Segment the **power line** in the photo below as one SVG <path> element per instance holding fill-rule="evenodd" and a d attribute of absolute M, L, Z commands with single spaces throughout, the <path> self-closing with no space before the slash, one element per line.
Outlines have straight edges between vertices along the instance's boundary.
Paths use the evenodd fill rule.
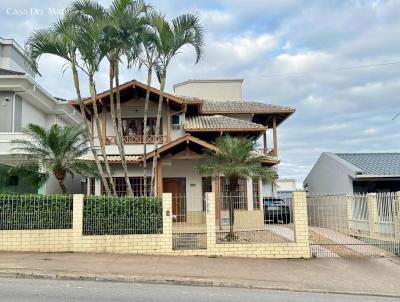
<path fill-rule="evenodd" d="M 318 70 L 306 72 L 299 72 L 285 73 L 281 73 L 266 75 L 253 75 L 255 76 L 265 78 L 283 77 L 288 76 L 292 76 L 303 75 L 321 73 L 340 71 L 354 70 L 359 69 L 375 67 L 379 67 L 391 65 L 395 65 L 400 64 L 400 61 L 392 61 L 394 62 L 389 62 L 377 64 L 360 65 L 356 66 L 346 67 L 342 67 L 330 69 L 322 70 Z"/>

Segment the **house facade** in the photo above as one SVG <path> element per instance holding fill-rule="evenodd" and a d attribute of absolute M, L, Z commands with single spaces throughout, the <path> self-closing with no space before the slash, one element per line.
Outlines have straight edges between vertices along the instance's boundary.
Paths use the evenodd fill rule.
<path fill-rule="evenodd" d="M 9 165 L 12 165 L 16 154 L 12 150 L 13 147 L 11 141 L 15 139 L 26 139 L 21 130 L 30 123 L 36 124 L 49 129 L 54 124 L 64 125 L 81 123 L 81 119 L 78 112 L 65 101 L 54 98 L 48 92 L 38 85 L 34 78 L 34 74 L 27 65 L 27 61 L 22 48 L 13 39 L 4 39 L 0 38 L 0 155 L 0 191 L 5 191 L 27 193 L 60 193 L 59 187 L 55 178 L 51 177 L 45 185 L 41 187 L 37 187 L 16 176 L 8 175 Z M 78 193 L 82 191 L 81 177 L 75 177 L 75 180 L 68 177 L 66 181 L 66 185 L 69 192 L 74 193 Z"/>
<path fill-rule="evenodd" d="M 205 203 L 204 194 L 211 191 L 216 193 L 217 198 L 227 191 L 227 184 L 223 176 L 205 177 L 196 173 L 194 167 L 200 164 L 205 150 L 218 151 L 213 143 L 217 137 L 225 135 L 250 137 L 261 142 L 260 152 L 266 155 L 264 167 L 275 167 L 279 163 L 278 150 L 278 126 L 296 111 L 292 108 L 242 100 L 242 80 L 215 80 L 187 81 L 174 86 L 175 94 L 165 93 L 162 107 L 161 130 L 159 137 L 155 136 L 155 127 L 159 90 L 151 88 L 148 119 L 149 133 L 147 140 L 147 155 L 143 159 L 143 115 L 146 89 L 146 85 L 138 81 L 134 80 L 120 85 L 123 131 L 123 136 L 129 175 L 135 196 L 143 194 L 143 160 L 149 161 L 147 174 L 150 178 L 154 146 L 154 141 L 158 140 L 158 148 L 156 154 L 158 161 L 156 172 L 156 191 L 158 195 L 170 191 L 173 195 L 173 213 L 178 221 L 204 220 Z M 110 162 L 117 193 L 124 196 L 126 188 L 123 171 L 113 128 L 109 105 L 110 91 L 97 94 L 97 99 L 102 136 L 98 137 L 96 129 L 92 129 L 96 140 L 101 140 L 105 143 L 108 160 Z M 261 208 L 263 195 L 271 196 L 273 183 L 265 183 L 257 179 L 241 179 L 238 200 L 235 206 L 236 210 L 256 210 Z M 98 195 L 103 194 L 101 180 L 89 179 L 87 183 L 87 193 Z M 88 118 L 93 120 L 93 111 L 90 98 L 85 101 L 88 112 Z M 94 160 L 93 155 L 88 153 L 84 159 Z M 72 105 L 78 107 L 77 101 L 70 101 Z M 217 202 L 224 203 L 221 197 Z"/>
<path fill-rule="evenodd" d="M 304 188 L 311 193 L 331 193 L 335 194 L 342 193 L 371 193 L 394 192 L 400 191 L 400 153 L 337 153 L 323 152 L 315 164 L 304 181 Z"/>

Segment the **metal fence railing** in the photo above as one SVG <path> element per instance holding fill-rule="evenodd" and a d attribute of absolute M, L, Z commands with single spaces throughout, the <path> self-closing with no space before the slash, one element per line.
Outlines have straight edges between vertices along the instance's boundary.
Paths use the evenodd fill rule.
<path fill-rule="evenodd" d="M 291 196 L 286 198 L 263 198 L 260 207 L 254 208 L 253 200 L 249 200 L 240 192 L 226 192 L 216 196 L 216 205 L 217 229 L 216 233 L 217 243 L 271 243 L 290 242 L 294 241 L 294 229 Z M 244 200 L 247 204 L 239 207 L 237 205 L 243 203 Z"/>
<path fill-rule="evenodd" d="M 17 194 L 0 194 L 0 230 L 33 230 L 56 229 L 72 229 L 72 209 L 73 199 L 72 195 L 39 195 L 29 194 L 25 195 Z"/>
<path fill-rule="evenodd" d="M 206 214 L 205 192 L 204 195 L 198 194 L 172 194 L 172 213 L 173 222 L 172 226 L 173 240 L 173 249 L 176 250 L 199 249 L 207 249 L 207 237 Z"/>
<path fill-rule="evenodd" d="M 86 196 L 84 200 L 83 215 L 83 235 L 116 235 L 139 234 L 157 234 L 162 233 L 163 228 L 162 209 L 162 202 L 160 198 L 142 197 L 123 197 L 101 196 Z"/>
<path fill-rule="evenodd" d="M 307 197 L 308 220 L 311 251 L 315 256 L 329 257 L 348 256 L 378 256 L 387 254 L 400 252 L 400 235 L 395 225 L 399 226 L 398 201 L 395 193 L 383 193 L 371 194 L 355 193 L 353 194 L 312 194 Z"/>

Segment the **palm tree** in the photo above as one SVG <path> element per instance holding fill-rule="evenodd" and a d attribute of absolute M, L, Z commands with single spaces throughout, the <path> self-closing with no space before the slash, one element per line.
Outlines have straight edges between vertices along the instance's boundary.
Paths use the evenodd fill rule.
<path fill-rule="evenodd" d="M 107 54 L 107 49 L 103 43 L 103 38 L 104 30 L 108 23 L 107 17 L 107 13 L 101 5 L 96 2 L 89 0 L 76 0 L 66 9 L 66 17 L 76 24 L 79 34 L 76 35 L 75 43 L 83 63 L 83 71 L 87 74 L 89 81 L 89 85 L 94 115 L 94 122 L 97 132 L 101 151 L 110 185 L 112 194 L 116 195 L 115 183 L 112 180 L 112 175 L 105 148 L 105 142 L 101 139 L 102 131 L 99 120 L 98 110 L 96 96 L 96 87 L 94 79 L 95 72 L 98 72 L 101 62 Z"/>
<path fill-rule="evenodd" d="M 144 195 L 147 196 L 147 161 L 145 160 L 147 152 L 147 143 L 148 139 L 147 136 L 149 131 L 147 121 L 148 123 L 148 113 L 149 107 L 150 91 L 152 80 L 153 71 L 158 62 L 159 58 L 157 47 L 157 38 L 153 28 L 146 26 L 141 33 L 139 38 L 141 43 L 138 43 L 138 48 L 134 48 L 129 52 L 128 59 L 129 65 L 138 64 L 139 70 L 143 65 L 147 70 L 146 95 L 145 97 L 143 129 L 143 176 L 144 180 L 143 184 L 144 190 Z M 154 11 L 152 10 L 147 12 L 147 19 L 150 24 Z"/>
<path fill-rule="evenodd" d="M 30 124 L 23 131 L 30 139 L 13 140 L 12 143 L 16 145 L 12 150 L 17 152 L 23 154 L 16 166 L 15 169 L 21 171 L 31 171 L 39 168 L 43 181 L 47 180 L 51 173 L 56 178 L 63 194 L 67 193 L 64 181 L 68 173 L 72 178 L 76 173 L 86 177 L 96 175 L 97 170 L 95 165 L 85 160 L 79 159 L 89 151 L 87 135 L 85 129 L 79 126 L 68 126 L 62 127 L 56 124 L 47 130 L 37 125 Z"/>
<path fill-rule="evenodd" d="M 224 136 L 216 139 L 215 144 L 220 152 L 208 152 L 204 159 L 204 163 L 194 168 L 199 174 L 212 176 L 213 175 L 224 175 L 228 182 L 228 195 L 230 231 L 226 238 L 231 241 L 236 239 L 233 228 L 234 224 L 234 194 L 237 190 L 239 185 L 239 179 L 251 177 L 261 178 L 265 181 L 272 181 L 278 177 L 274 169 L 262 167 L 265 156 L 256 151 L 257 147 L 256 141 L 246 138 L 236 138 L 229 136 Z"/>
<path fill-rule="evenodd" d="M 40 30 L 31 34 L 25 45 L 27 56 L 30 60 L 31 66 L 36 73 L 40 74 L 38 70 L 38 61 L 43 54 L 49 54 L 57 56 L 67 61 L 72 68 L 73 81 L 84 126 L 88 135 L 89 142 L 98 171 L 107 194 L 111 194 L 102 166 L 98 157 L 98 153 L 94 143 L 94 141 L 88 121 L 86 117 L 86 110 L 81 96 L 78 69 L 83 69 L 78 63 L 77 47 L 74 41 L 77 33 L 75 25 L 66 18 L 59 21 L 51 28 L 47 30 Z"/>
<path fill-rule="evenodd" d="M 157 76 L 160 83 L 160 92 L 157 115 L 155 134 L 156 138 L 154 144 L 154 151 L 151 180 L 151 191 L 154 192 L 155 174 L 157 160 L 156 151 L 158 147 L 158 137 L 160 133 L 160 124 L 165 86 L 167 75 L 167 69 L 171 61 L 180 51 L 184 46 L 189 45 L 193 46 L 196 52 L 196 62 L 197 64 L 203 54 L 204 41 L 203 28 L 200 24 L 199 18 L 192 14 L 187 14 L 181 15 L 173 19 L 171 24 L 167 21 L 163 15 L 156 14 L 152 17 L 151 24 L 155 31 L 157 50 L 159 54 Z"/>

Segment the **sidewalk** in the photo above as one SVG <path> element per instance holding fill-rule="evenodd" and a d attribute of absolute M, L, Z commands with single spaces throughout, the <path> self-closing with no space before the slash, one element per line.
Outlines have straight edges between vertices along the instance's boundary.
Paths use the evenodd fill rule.
<path fill-rule="evenodd" d="M 400 258 L 323 258 L 307 260 L 277 260 L 259 259 L 187 257 L 95 254 L 69 253 L 10 253 L 0 252 L 0 277 L 28 277 L 37 278 L 101 280 L 146 283 L 158 283 L 181 284 L 205 286 L 217 286 L 259 288 L 322 292 L 400 296 Z"/>

